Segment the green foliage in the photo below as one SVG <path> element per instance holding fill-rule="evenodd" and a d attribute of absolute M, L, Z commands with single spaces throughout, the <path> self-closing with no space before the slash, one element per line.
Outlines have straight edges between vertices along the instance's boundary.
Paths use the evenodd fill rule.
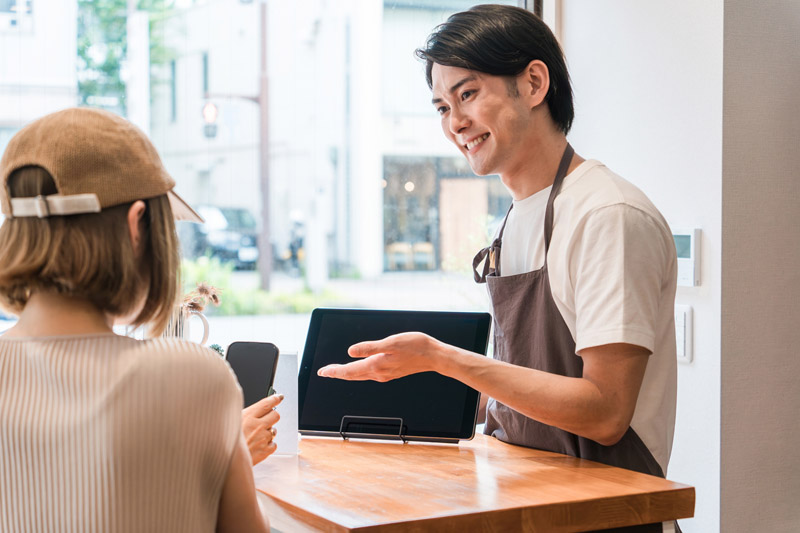
<path fill-rule="evenodd" d="M 181 277 L 183 281 L 184 294 L 195 289 L 199 283 L 205 283 L 220 290 L 220 298 L 224 300 L 230 286 L 234 264 L 220 261 L 220 258 L 204 256 L 193 260 L 183 259 L 182 264 Z"/>
<path fill-rule="evenodd" d="M 330 278 L 337 279 L 346 279 L 359 280 L 363 279 L 361 272 L 356 268 L 352 266 L 344 266 L 346 267 L 339 266 L 331 269 L 329 273 Z"/>
<path fill-rule="evenodd" d="M 106 101 L 102 106 L 125 116 L 127 108 L 125 86 L 120 74 L 127 54 L 127 0 L 78 0 L 78 34 L 77 43 L 78 65 L 78 90 L 80 105 L 90 105 L 89 97 L 96 96 L 116 99 L 116 105 Z M 150 14 L 150 61 L 152 67 L 165 64 L 175 56 L 164 45 L 160 26 L 172 11 L 174 0 L 139 0 L 137 8 Z M 161 82 L 155 75 L 157 70 L 153 69 L 151 76 L 151 85 Z"/>
<path fill-rule="evenodd" d="M 233 263 L 225 263 L 214 257 L 201 257 L 193 261 L 184 259 L 182 263 L 182 275 L 184 292 L 187 293 L 196 288 L 198 283 L 205 283 L 219 290 L 220 305 L 216 307 L 212 306 L 205 309 L 204 313 L 208 315 L 229 316 L 278 314 L 302 314 L 309 313 L 317 307 L 340 305 L 342 298 L 334 292 L 327 290 L 317 293 L 304 289 L 292 292 L 266 291 L 258 289 L 237 288 L 232 286 Z"/>

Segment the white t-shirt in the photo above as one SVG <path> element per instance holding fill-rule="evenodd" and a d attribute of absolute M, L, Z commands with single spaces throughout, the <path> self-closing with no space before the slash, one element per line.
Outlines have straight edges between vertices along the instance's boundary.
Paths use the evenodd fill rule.
<path fill-rule="evenodd" d="M 555 200 L 553 232 L 548 257 L 549 279 L 554 300 L 576 343 L 576 350 L 613 343 L 626 343 L 644 347 L 651 352 L 631 424 L 666 474 L 674 433 L 677 382 L 674 307 L 677 272 L 676 254 L 672 234 L 666 222 L 644 193 L 597 161 L 589 159 L 567 175 Z M 502 277 L 538 270 L 544 263 L 544 215 L 551 186 L 525 199 L 514 202 L 503 235 L 500 266 Z"/>

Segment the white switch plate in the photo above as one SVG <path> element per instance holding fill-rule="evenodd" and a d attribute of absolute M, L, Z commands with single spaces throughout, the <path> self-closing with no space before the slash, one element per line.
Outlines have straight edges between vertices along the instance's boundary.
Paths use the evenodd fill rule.
<path fill-rule="evenodd" d="M 692 307 L 687 305 L 681 305 L 675 304 L 675 319 L 676 347 L 677 358 L 678 362 L 690 364 L 693 360 L 693 316 Z"/>

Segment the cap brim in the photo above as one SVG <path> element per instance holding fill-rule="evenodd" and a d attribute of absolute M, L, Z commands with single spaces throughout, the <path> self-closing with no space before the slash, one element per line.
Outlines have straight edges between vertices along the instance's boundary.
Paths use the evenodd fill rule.
<path fill-rule="evenodd" d="M 174 219 L 177 220 L 187 221 L 199 223 L 205 223 L 204 219 L 179 196 L 171 189 L 167 194 L 173 213 Z"/>

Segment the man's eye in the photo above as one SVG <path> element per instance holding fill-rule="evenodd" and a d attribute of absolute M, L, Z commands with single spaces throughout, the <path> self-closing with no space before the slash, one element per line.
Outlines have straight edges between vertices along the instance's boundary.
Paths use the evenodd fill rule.
<path fill-rule="evenodd" d="M 461 97 L 462 101 L 467 99 L 474 94 L 474 91 L 469 90 L 462 92 Z"/>
<path fill-rule="evenodd" d="M 441 106 L 437 108 L 437 112 L 441 115 L 445 114 L 448 109 L 446 106 Z"/>

